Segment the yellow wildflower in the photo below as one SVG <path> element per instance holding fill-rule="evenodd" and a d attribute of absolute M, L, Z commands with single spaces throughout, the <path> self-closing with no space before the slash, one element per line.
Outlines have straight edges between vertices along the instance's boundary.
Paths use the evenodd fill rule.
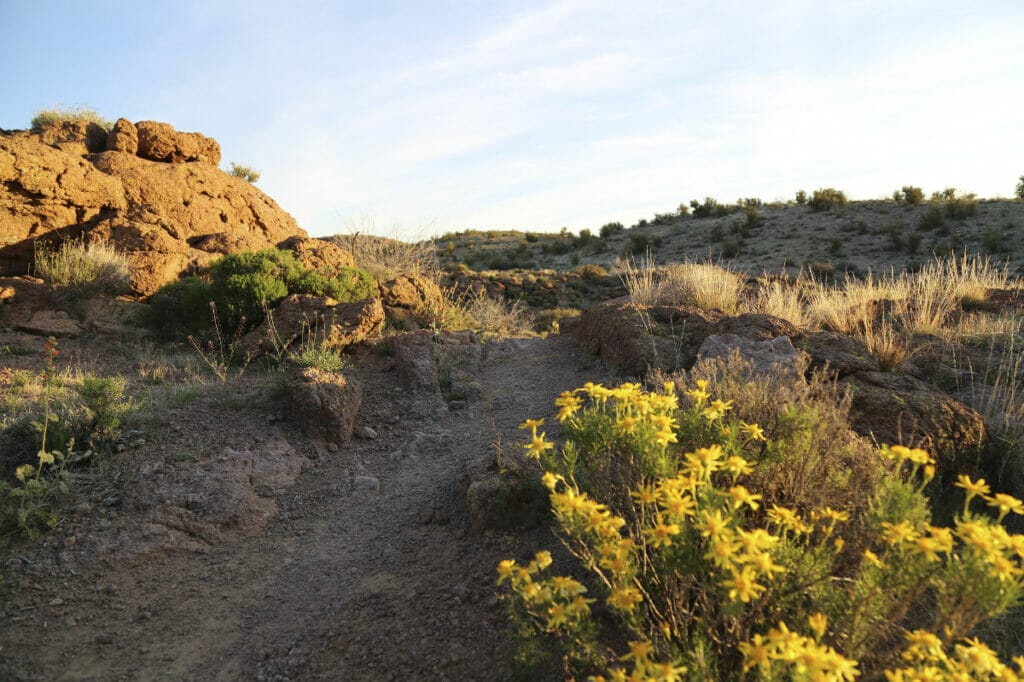
<path fill-rule="evenodd" d="M 757 598 L 766 588 L 756 582 L 756 576 L 750 567 L 745 566 L 741 570 L 737 571 L 735 567 L 731 569 L 732 578 L 726 580 L 722 583 L 724 587 L 728 588 L 728 593 L 729 599 L 734 601 L 738 599 L 744 603 L 748 603 L 753 599 Z"/>
<path fill-rule="evenodd" d="M 884 568 L 884 564 L 875 553 L 870 550 L 866 549 L 863 554 L 864 558 L 870 563 L 879 568 Z"/>
<path fill-rule="evenodd" d="M 498 568 L 498 572 L 499 576 L 498 580 L 498 584 L 500 584 L 506 580 L 510 579 L 514 572 L 516 567 L 516 561 L 509 559 L 499 561 Z"/>
<path fill-rule="evenodd" d="M 881 523 L 884 529 L 883 537 L 889 545 L 894 545 L 904 542 L 914 542 L 918 536 L 918 532 L 909 521 L 905 520 L 897 524 L 886 522 Z"/>
<path fill-rule="evenodd" d="M 745 504 L 753 510 L 757 510 L 759 506 L 758 501 L 763 497 L 759 494 L 752 494 L 743 485 L 737 485 L 732 487 L 727 491 L 730 497 L 732 497 L 734 502 L 733 506 L 737 509 L 741 506 Z"/>
<path fill-rule="evenodd" d="M 608 598 L 607 603 L 614 608 L 625 611 L 631 611 L 638 605 L 643 602 L 643 598 L 639 590 L 631 586 L 620 587 L 614 588 Z"/>
<path fill-rule="evenodd" d="M 564 479 L 559 475 L 555 474 L 551 472 L 545 472 L 541 480 L 544 486 L 553 491 L 559 481 Z"/>
<path fill-rule="evenodd" d="M 554 449 L 554 444 L 545 440 L 545 433 L 540 433 L 539 435 L 535 434 L 530 443 L 524 446 L 527 451 L 527 455 L 535 459 L 539 459 L 542 453 L 550 449 Z"/>
<path fill-rule="evenodd" d="M 569 615 L 565 605 L 560 603 L 554 603 L 548 610 L 547 630 L 550 631 L 562 625 L 567 624 Z"/>
<path fill-rule="evenodd" d="M 631 492 L 631 496 L 640 504 L 652 504 L 656 502 L 658 498 L 654 489 L 651 485 L 640 484 L 635 491 Z"/>
<path fill-rule="evenodd" d="M 53 453 L 44 450 L 40 450 L 37 454 L 39 460 L 41 464 L 52 464 L 56 461 Z"/>
<path fill-rule="evenodd" d="M 722 467 L 722 468 L 732 474 L 734 482 L 738 476 L 750 474 L 754 469 L 744 458 L 737 455 L 728 457 Z"/>
<path fill-rule="evenodd" d="M 697 407 L 702 406 L 710 397 L 710 395 L 707 391 L 708 382 L 702 379 L 696 381 L 697 387 L 692 389 L 686 390 L 685 394 L 693 400 Z"/>
<path fill-rule="evenodd" d="M 823 637 L 827 628 L 827 617 L 821 613 L 817 613 L 808 617 L 809 626 L 816 636 L 816 640 L 820 641 L 821 637 Z"/>
<path fill-rule="evenodd" d="M 535 560 L 539 568 L 543 570 L 549 567 L 552 562 L 552 557 L 549 551 L 543 550 L 536 553 Z"/>
<path fill-rule="evenodd" d="M 672 545 L 672 536 L 678 535 L 681 531 L 679 525 L 672 523 L 666 523 L 659 517 L 655 526 L 643 531 L 648 538 L 649 542 L 656 548 L 664 546 L 667 547 Z"/>
<path fill-rule="evenodd" d="M 25 464 L 16 468 L 15 473 L 16 476 L 19 481 L 23 481 L 36 470 L 35 466 L 29 464 Z"/>
<path fill-rule="evenodd" d="M 702 536 L 712 538 L 718 537 L 728 529 L 729 519 L 722 516 L 721 510 L 716 510 L 712 513 L 705 510 L 701 512 L 701 519 L 695 525 L 701 532 Z"/>
<path fill-rule="evenodd" d="M 674 491 L 666 491 L 659 503 L 661 509 L 673 518 L 692 517 L 696 511 L 697 505 L 693 498 L 685 494 Z"/>
<path fill-rule="evenodd" d="M 743 642 L 739 644 L 739 649 L 744 657 L 743 673 L 756 666 L 766 671 L 770 663 L 770 657 L 771 651 L 763 636 L 759 634 L 754 634 L 750 642 Z"/>
<path fill-rule="evenodd" d="M 649 642 L 641 640 L 642 641 L 629 641 L 629 647 L 630 651 L 627 655 L 622 656 L 620 660 L 634 660 L 635 664 L 639 664 L 647 661 L 654 650 L 653 645 Z"/>
<path fill-rule="evenodd" d="M 775 564 L 769 552 L 756 552 L 741 555 L 739 561 L 750 565 L 761 575 L 771 578 L 773 573 L 783 573 L 787 570 L 782 566 Z"/>
<path fill-rule="evenodd" d="M 956 645 L 955 650 L 959 661 L 972 673 L 977 676 L 985 675 L 986 676 L 996 674 L 1004 668 L 995 652 L 985 644 L 981 642 L 976 638 L 966 638 L 963 645 Z"/>
<path fill-rule="evenodd" d="M 631 433 L 635 430 L 637 423 L 637 418 L 627 415 L 621 418 L 618 422 L 618 427 L 625 433 Z"/>
<path fill-rule="evenodd" d="M 767 441 L 763 431 L 759 425 L 755 424 L 749 424 L 743 421 L 740 421 L 740 431 L 753 441 Z"/>
<path fill-rule="evenodd" d="M 560 408 L 558 415 L 559 422 L 564 422 L 570 417 L 578 411 L 581 405 L 581 399 L 568 391 L 564 391 L 555 401 L 555 405 Z"/>
<path fill-rule="evenodd" d="M 1020 515 L 1024 515 L 1024 503 L 1015 497 L 1004 493 L 997 493 L 991 497 L 985 496 L 984 498 L 990 506 L 998 508 L 999 512 L 997 522 L 1001 522 L 1004 517 L 1010 512 Z"/>
<path fill-rule="evenodd" d="M 545 419 L 527 419 L 517 428 L 524 429 L 529 429 L 535 433 L 538 427 L 543 425 Z"/>

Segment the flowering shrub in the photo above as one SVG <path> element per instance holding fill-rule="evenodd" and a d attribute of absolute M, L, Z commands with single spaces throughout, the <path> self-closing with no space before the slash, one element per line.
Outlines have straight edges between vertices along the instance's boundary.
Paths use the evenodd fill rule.
<path fill-rule="evenodd" d="M 1008 513 L 1024 513 L 1022 502 L 962 475 L 957 484 L 967 495 L 952 528 L 933 525 L 923 489 L 934 475 L 934 460 L 923 450 L 897 446 L 882 448 L 876 463 L 882 472 L 866 506 L 786 506 L 784 499 L 805 499 L 764 483 L 781 480 L 756 475 L 786 457 L 759 425 L 733 417 L 733 402 L 713 398 L 704 379 L 679 396 L 671 382 L 661 392 L 646 392 L 633 383 L 610 389 L 590 383 L 555 400 L 566 443 L 557 448 L 542 430 L 544 420 L 527 420 L 521 427 L 531 432 L 525 451 L 542 463 L 551 505 L 564 544 L 587 572 L 587 579 L 554 574 L 551 554 L 541 551 L 524 566 L 509 558 L 498 565 L 498 581 L 521 631 L 530 638 L 550 638 L 559 644 L 570 668 L 596 680 L 765 679 L 849 680 L 859 676 L 893 679 L 1015 679 L 1019 673 L 1002 663 L 989 647 L 969 636 L 979 623 L 1014 606 L 1021 598 L 1024 536 L 1008 534 L 1000 523 Z M 972 512 L 971 503 L 983 502 L 995 516 Z M 801 442 L 788 433 L 789 450 Z"/>
<path fill-rule="evenodd" d="M 18 466 L 15 471 L 16 484 L 12 485 L 0 479 L 0 532 L 0 540 L 9 533 L 20 532 L 32 538 L 38 537 L 41 532 L 55 526 L 59 518 L 53 507 L 54 498 L 68 491 L 67 479 L 68 475 L 64 465 L 67 453 L 47 447 L 47 439 L 51 424 L 58 420 L 52 409 L 52 396 L 59 382 L 56 369 L 56 359 L 59 354 L 57 341 L 51 337 L 45 344 L 46 366 L 43 376 L 43 402 L 44 414 L 41 422 L 34 422 L 33 426 L 40 432 L 41 444 L 34 463 Z M 72 440 L 68 447 L 69 451 L 73 444 Z"/>

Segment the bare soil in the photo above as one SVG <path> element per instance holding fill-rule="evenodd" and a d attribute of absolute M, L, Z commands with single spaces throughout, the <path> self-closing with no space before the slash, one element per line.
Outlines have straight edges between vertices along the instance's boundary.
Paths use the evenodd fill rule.
<path fill-rule="evenodd" d="M 501 558 L 525 556 L 557 542 L 545 526 L 511 532 L 472 531 L 455 483 L 461 472 L 481 469 L 494 459 L 496 441 L 508 450 L 523 440 L 517 425 L 525 418 L 553 414 L 552 400 L 564 389 L 606 379 L 606 370 L 564 336 L 496 341 L 479 346 L 458 360 L 459 384 L 472 387 L 467 396 L 450 402 L 433 390 L 413 392 L 399 385 L 393 357 L 369 352 L 348 372 L 363 384 L 365 396 L 357 424 L 365 437 L 319 459 L 281 402 L 256 398 L 267 375 L 254 371 L 151 419 L 114 463 L 125 479 L 119 489 L 81 508 L 41 543 L 16 544 L 3 558 L 2 573 L 8 592 L 0 601 L 0 680 L 300 680 L 496 680 L 513 678 L 512 634 L 494 592 L 495 565 Z M 110 351 L 93 343 L 68 344 L 71 354 L 103 364 L 101 356 Z"/>

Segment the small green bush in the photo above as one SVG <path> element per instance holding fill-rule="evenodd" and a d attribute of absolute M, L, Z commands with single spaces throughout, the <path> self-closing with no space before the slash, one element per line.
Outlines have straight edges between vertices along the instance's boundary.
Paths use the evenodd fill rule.
<path fill-rule="evenodd" d="M 124 395 L 127 384 L 125 377 L 99 377 L 85 376 L 77 390 L 91 416 L 91 437 L 100 440 L 111 440 L 119 434 L 123 418 L 131 408 L 131 404 L 126 400 Z"/>
<path fill-rule="evenodd" d="M 1015 193 L 1016 197 L 1020 200 L 1024 200 L 1024 175 L 1020 176 L 1020 177 L 1015 189 Z"/>
<path fill-rule="evenodd" d="M 831 210 L 832 208 L 846 205 L 848 202 L 847 198 L 842 191 L 832 188 L 822 188 L 814 191 L 812 196 L 808 203 L 811 209 L 816 212 Z"/>
<path fill-rule="evenodd" d="M 201 276 L 193 276 L 166 285 L 151 296 L 148 319 L 156 332 L 165 338 L 203 335 L 211 326 L 210 302 L 214 302 L 221 327 L 228 330 L 252 327 L 262 321 L 265 309 L 291 294 L 309 294 L 330 297 L 340 302 L 363 300 L 376 295 L 376 284 L 367 272 L 358 268 L 340 268 L 335 276 L 327 277 L 302 265 L 290 251 L 268 249 L 228 255 L 212 263 Z"/>
<path fill-rule="evenodd" d="M 113 127 L 113 123 L 100 115 L 92 109 L 83 107 L 58 107 L 58 108 L 38 110 L 31 121 L 32 129 L 37 132 L 46 126 L 55 123 L 84 121 L 96 124 L 108 131 Z"/>
<path fill-rule="evenodd" d="M 230 174 L 235 177 L 242 179 L 250 183 L 255 183 L 260 179 L 261 173 L 257 170 L 249 166 L 238 164 L 232 161 L 231 166 Z"/>
<path fill-rule="evenodd" d="M 702 203 L 695 199 L 690 202 L 693 215 L 698 218 L 715 217 L 721 217 L 729 214 L 732 210 L 729 206 L 721 204 L 715 199 L 711 197 L 706 197 Z"/>
<path fill-rule="evenodd" d="M 932 206 L 923 213 L 918 220 L 918 230 L 930 231 L 942 228 L 945 223 L 944 214 L 938 207 Z"/>
<path fill-rule="evenodd" d="M 807 193 L 803 190 L 796 191 L 795 200 L 798 205 L 803 205 L 807 203 Z"/>
<path fill-rule="evenodd" d="M 620 222 L 617 221 L 608 223 L 602 226 L 599 231 L 599 234 L 602 239 L 605 239 L 620 233 L 624 231 L 624 225 Z"/>

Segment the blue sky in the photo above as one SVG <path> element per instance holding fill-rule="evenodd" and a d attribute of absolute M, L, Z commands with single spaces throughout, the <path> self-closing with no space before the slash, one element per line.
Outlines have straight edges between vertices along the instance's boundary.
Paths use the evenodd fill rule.
<path fill-rule="evenodd" d="M 0 128 L 25 128 L 36 110 L 58 105 L 91 107 L 108 118 L 153 119 L 217 138 L 225 158 L 261 169 L 260 186 L 315 236 L 361 229 L 413 239 L 460 229 L 580 230 L 616 220 L 629 224 L 697 197 L 787 199 L 798 189 L 836 186 L 855 199 L 885 196 L 904 184 L 922 185 L 927 192 L 953 186 L 985 196 L 1010 196 L 1024 163 L 1024 4 L 1017 0 L 978 2 L 931 0 L 762 1 L 568 0 L 510 2 L 502 0 L 311 2 L 216 1 L 140 2 L 0 0 Z"/>

